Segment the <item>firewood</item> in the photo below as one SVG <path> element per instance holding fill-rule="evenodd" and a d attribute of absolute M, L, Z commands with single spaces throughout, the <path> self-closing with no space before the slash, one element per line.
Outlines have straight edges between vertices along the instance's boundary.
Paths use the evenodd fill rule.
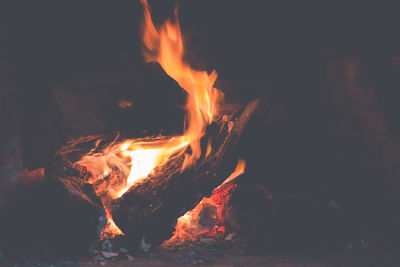
<path fill-rule="evenodd" d="M 105 223 L 98 219 L 105 215 L 101 203 L 96 203 L 91 186 L 83 184 L 80 180 L 79 171 L 58 159 L 46 170 L 45 178 L 27 182 L 22 180 L 14 189 L 11 198 L 7 200 L 5 206 L 1 211 L 1 222 L 0 239 L 6 241 L 9 245 L 18 249 L 22 254 L 26 250 L 44 257 L 68 257 L 73 258 L 88 254 L 90 247 L 99 239 L 99 232 Z"/>
<path fill-rule="evenodd" d="M 46 168 L 46 176 L 34 198 L 40 199 L 39 204 L 29 205 L 34 210 L 41 210 L 40 214 L 44 218 L 37 218 L 38 225 L 43 223 L 41 233 L 46 234 L 46 227 L 50 236 L 46 246 L 50 247 L 54 244 L 64 244 L 58 249 L 67 253 L 74 252 L 86 252 L 90 246 L 98 240 L 101 228 L 105 223 L 98 219 L 105 215 L 104 205 L 110 211 L 117 226 L 121 229 L 132 244 L 149 243 L 154 247 L 170 237 L 177 219 L 187 211 L 193 208 L 204 195 L 211 194 L 212 190 L 222 183 L 234 168 L 237 161 L 237 146 L 242 132 L 251 115 L 260 103 L 257 99 L 232 114 L 219 117 L 218 121 L 209 126 L 207 133 L 201 142 L 206 143 L 212 137 L 212 149 L 207 158 L 203 157 L 192 167 L 181 172 L 184 155 L 155 170 L 154 174 L 133 186 L 127 193 L 120 198 L 106 203 L 101 196 L 96 195 L 94 185 L 87 182 L 92 176 L 85 168 L 77 163 L 82 157 L 94 149 L 99 151 L 108 146 L 116 139 L 116 135 L 96 135 L 79 138 L 71 141 L 57 152 Z"/>
<path fill-rule="evenodd" d="M 182 158 L 177 159 L 157 170 L 145 180 L 134 185 L 120 198 L 111 201 L 107 207 L 110 211 L 116 224 L 132 242 L 144 241 L 155 247 L 171 236 L 177 218 L 194 207 L 203 196 L 211 194 L 212 190 L 223 182 L 233 170 L 237 161 L 237 146 L 242 132 L 251 115 L 260 103 L 257 99 L 239 111 L 229 116 L 224 116 L 213 130 L 208 130 L 205 138 L 213 135 L 213 149 L 208 157 L 191 168 L 181 172 Z"/>

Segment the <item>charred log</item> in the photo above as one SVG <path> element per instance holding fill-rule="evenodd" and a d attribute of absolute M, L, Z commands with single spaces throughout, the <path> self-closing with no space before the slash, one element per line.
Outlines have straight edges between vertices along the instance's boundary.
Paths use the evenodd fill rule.
<path fill-rule="evenodd" d="M 25 250 L 30 253 L 34 253 L 41 257 L 69 257 L 73 258 L 87 254 L 91 246 L 98 240 L 99 232 L 102 223 L 99 219 L 104 213 L 102 208 L 89 198 L 93 196 L 91 187 L 80 182 L 76 170 L 70 166 L 60 166 L 55 161 L 53 166 L 49 168 L 45 177 L 39 181 L 21 181 L 12 193 L 12 197 L 8 201 L 1 213 L 1 239 L 5 241 L 12 247 L 16 247 L 23 255 Z"/>

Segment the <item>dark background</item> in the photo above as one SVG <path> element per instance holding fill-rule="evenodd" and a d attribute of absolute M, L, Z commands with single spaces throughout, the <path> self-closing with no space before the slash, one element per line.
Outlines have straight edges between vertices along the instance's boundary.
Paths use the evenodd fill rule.
<path fill-rule="evenodd" d="M 188 58 L 194 66 L 211 70 L 216 68 L 221 81 L 229 81 L 229 85 L 224 88 L 228 96 L 249 99 L 259 96 L 278 97 L 289 108 L 306 113 L 301 116 L 304 123 L 322 114 L 319 110 L 325 105 L 327 81 L 327 66 L 331 63 L 351 59 L 361 62 L 363 71 L 368 73 L 371 84 L 379 84 L 376 93 L 385 103 L 381 108 L 391 122 L 393 128 L 397 128 L 396 103 L 397 96 L 392 59 L 399 55 L 400 43 L 398 32 L 399 19 L 394 6 L 375 5 L 359 2 L 337 3 L 333 4 L 262 1 L 179 1 L 181 22 L 191 53 Z M 2 6 L 2 48 L 3 66 L 8 75 L 4 78 L 15 86 L 19 94 L 17 98 L 21 111 L 22 143 L 27 158 L 34 158 L 31 151 L 37 151 L 39 146 L 50 155 L 65 138 L 63 115 L 50 89 L 52 84 L 97 74 L 104 77 L 136 66 L 136 75 L 132 70 L 132 79 L 143 76 L 143 64 L 139 32 L 142 10 L 139 1 L 117 1 L 112 3 L 100 1 L 3 1 Z M 156 21 L 163 21 L 172 14 L 175 1 L 150 1 Z M 32 168 L 43 164 L 43 157 L 38 157 L 38 162 L 32 164 Z M 161 89 L 147 90 L 162 95 Z M 153 78 L 160 75 L 147 73 Z M 146 102 L 146 97 L 142 96 L 141 102 Z M 133 86 L 132 91 L 141 91 Z"/>

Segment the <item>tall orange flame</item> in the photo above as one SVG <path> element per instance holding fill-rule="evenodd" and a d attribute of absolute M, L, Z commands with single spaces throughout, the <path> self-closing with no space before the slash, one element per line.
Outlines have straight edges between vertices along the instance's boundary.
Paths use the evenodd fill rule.
<path fill-rule="evenodd" d="M 144 58 L 148 62 L 158 62 L 167 74 L 176 81 L 187 93 L 185 125 L 183 135 L 150 140 L 129 140 L 109 146 L 101 153 L 85 155 L 78 163 L 86 167 L 95 179 L 89 183 L 95 183 L 100 179 L 112 176 L 113 168 L 117 168 L 122 173 L 123 181 L 115 177 L 111 183 L 106 183 L 106 188 L 95 188 L 98 195 L 106 195 L 113 199 L 121 197 L 135 183 L 149 176 L 155 168 L 163 165 L 173 158 L 187 152 L 189 145 L 191 149 L 182 166 L 183 169 L 195 163 L 201 156 L 200 139 L 204 136 L 207 125 L 211 124 L 218 111 L 218 106 L 224 95 L 217 89 L 213 87 L 218 75 L 214 70 L 210 75 L 205 71 L 194 70 L 188 63 L 183 60 L 184 54 L 184 44 L 177 16 L 179 10 L 175 9 L 175 19 L 166 21 L 162 26 L 155 26 L 151 17 L 151 11 L 147 0 L 141 0 L 144 10 L 144 15 L 142 33 Z M 207 148 L 207 156 L 211 148 Z"/>
<path fill-rule="evenodd" d="M 192 152 L 191 159 L 194 160 L 199 158 L 201 154 L 200 143 L 200 138 L 205 134 L 206 125 L 211 123 L 217 111 L 219 101 L 222 96 L 221 92 L 216 89 L 213 86 L 217 78 L 217 74 L 214 70 L 210 75 L 205 71 L 199 71 L 192 69 L 190 65 L 183 60 L 184 52 L 184 44 L 179 24 L 177 17 L 178 9 L 175 7 L 175 21 L 168 20 L 157 29 L 152 21 L 150 9 L 147 0 L 141 0 L 144 8 L 143 34 L 144 52 L 144 57 L 147 62 L 158 62 L 167 74 L 176 81 L 189 94 L 186 102 L 187 117 L 186 119 L 187 123 L 184 134 L 184 140 L 191 144 Z"/>

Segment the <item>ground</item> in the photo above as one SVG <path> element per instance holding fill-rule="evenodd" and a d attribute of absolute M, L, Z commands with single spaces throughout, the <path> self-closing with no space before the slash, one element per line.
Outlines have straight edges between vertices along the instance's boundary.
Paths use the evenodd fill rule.
<path fill-rule="evenodd" d="M 332 248 L 297 248 L 292 250 L 272 251 L 252 251 L 248 249 L 235 249 L 227 248 L 213 249 L 216 247 L 206 246 L 203 252 L 197 245 L 192 248 L 185 247 L 185 249 L 173 251 L 158 250 L 146 253 L 142 252 L 136 252 L 115 253 L 119 256 L 106 259 L 103 257 L 92 257 L 75 261 L 60 260 L 54 261 L 39 261 L 21 257 L 15 257 L 9 262 L 4 251 L 0 251 L 0 266 L 27 267 L 41 266 L 42 267 L 90 267 L 101 266 L 114 267 L 133 266 L 138 267 L 193 266 L 226 267 L 230 266 L 235 267 L 255 266 L 278 267 L 400 267 L 400 248 L 388 247 L 350 248 L 347 246 Z"/>
<path fill-rule="evenodd" d="M 316 250 L 290 251 L 280 253 L 274 252 L 261 255 L 245 255 L 229 256 L 218 259 L 214 262 L 202 265 L 213 267 L 223 267 L 260 266 L 283 267 L 346 267 L 350 266 L 355 267 L 396 267 L 400 266 L 400 250 L 388 250 L 366 249 L 353 251 L 348 249 L 328 250 Z M 80 266 L 108 266 L 112 267 L 133 266 L 152 266 L 156 267 L 173 266 L 193 266 L 194 264 L 173 263 L 151 258 L 149 259 L 143 259 L 108 261 L 97 262 L 89 261 L 85 261 L 79 262 Z"/>

